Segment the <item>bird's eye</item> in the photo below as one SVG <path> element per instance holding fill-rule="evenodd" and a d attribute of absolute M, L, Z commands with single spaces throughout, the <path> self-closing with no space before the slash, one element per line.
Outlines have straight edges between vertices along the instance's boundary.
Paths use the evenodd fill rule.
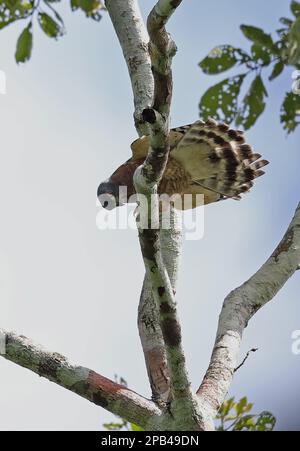
<path fill-rule="evenodd" d="M 102 207 L 105 209 L 110 210 L 114 209 L 117 205 L 117 200 L 114 195 L 107 193 L 103 194 L 101 194 L 98 198 L 100 202 Z"/>

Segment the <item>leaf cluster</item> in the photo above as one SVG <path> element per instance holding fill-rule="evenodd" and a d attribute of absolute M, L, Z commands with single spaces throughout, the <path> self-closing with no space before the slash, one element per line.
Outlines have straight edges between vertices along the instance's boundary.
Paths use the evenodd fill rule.
<path fill-rule="evenodd" d="M 33 24 L 36 21 L 46 36 L 53 39 L 57 39 L 65 34 L 66 31 L 63 19 L 56 9 L 62 0 L 0 0 L 0 30 L 10 25 L 19 21 L 24 21 L 26 24 L 17 41 L 15 57 L 17 63 L 24 63 L 30 59 L 32 53 L 33 43 Z M 103 3 L 99 0 L 70 0 L 71 11 L 82 10 L 87 17 L 97 21 L 101 20 L 101 12 L 105 9 Z"/>
<path fill-rule="evenodd" d="M 266 82 L 270 83 L 276 79 L 290 66 L 294 67 L 294 82 L 291 81 L 292 89 L 286 94 L 281 107 L 280 118 L 282 124 L 287 133 L 293 132 L 300 122 L 300 5 L 298 1 L 292 0 L 290 7 L 293 19 L 284 17 L 280 19 L 281 27 L 277 29 L 274 37 L 258 27 L 247 25 L 241 25 L 241 31 L 251 44 L 248 51 L 228 45 L 222 45 L 214 48 L 198 65 L 206 75 L 214 75 L 222 73 L 234 67 L 242 67 L 241 73 L 227 78 L 208 89 L 202 97 L 199 105 L 201 117 L 205 120 L 210 117 L 230 123 L 234 121 L 237 126 L 246 130 L 252 127 L 265 110 L 268 94 Z M 242 88 L 251 78 L 246 94 L 243 99 L 239 99 Z M 268 77 L 263 76 L 267 73 Z"/>
<path fill-rule="evenodd" d="M 253 404 L 248 402 L 247 397 L 244 397 L 237 402 L 236 403 L 234 398 L 227 400 L 220 409 L 216 418 L 218 424 L 217 431 L 273 431 L 276 424 L 276 418 L 269 412 L 263 412 L 259 414 L 252 414 Z"/>

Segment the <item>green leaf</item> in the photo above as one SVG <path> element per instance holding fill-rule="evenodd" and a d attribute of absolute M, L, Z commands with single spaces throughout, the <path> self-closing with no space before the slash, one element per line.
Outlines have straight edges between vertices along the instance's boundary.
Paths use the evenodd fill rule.
<path fill-rule="evenodd" d="M 288 27 L 289 29 L 293 23 L 293 20 L 292 20 L 288 18 L 283 17 L 281 18 L 280 18 L 279 22 Z"/>
<path fill-rule="evenodd" d="M 4 1 L 0 1 L 0 30 L 14 22 L 20 19 L 24 19 L 28 17 L 32 12 L 33 7 L 33 3 L 28 1 L 26 2 L 22 2 L 19 0 L 8 0 Z"/>
<path fill-rule="evenodd" d="M 240 415 L 244 413 L 244 408 L 247 406 L 248 402 L 247 397 L 243 397 L 238 403 L 239 404 L 236 404 L 235 408 L 237 415 Z"/>
<path fill-rule="evenodd" d="M 238 422 L 234 426 L 232 430 L 235 431 L 273 431 L 276 424 L 276 419 L 271 413 L 267 412 L 263 412 L 259 415 L 246 415 L 240 418 Z"/>
<path fill-rule="evenodd" d="M 120 430 L 123 428 L 124 424 L 125 423 L 106 423 L 102 425 L 104 426 L 103 427 L 107 430 L 113 431 Z"/>
<path fill-rule="evenodd" d="M 296 94 L 292 92 L 288 92 L 281 108 L 281 123 L 283 123 L 284 129 L 287 130 L 288 134 L 294 131 L 300 123 L 300 94 Z"/>
<path fill-rule="evenodd" d="M 144 429 L 139 426 L 132 423 L 131 426 L 131 430 L 134 431 L 143 431 Z"/>
<path fill-rule="evenodd" d="M 78 9 L 80 9 L 85 12 L 86 16 L 91 18 L 97 21 L 99 21 L 101 18 L 100 10 L 104 9 L 104 6 L 100 0 L 71 0 L 71 9 L 74 11 Z"/>
<path fill-rule="evenodd" d="M 264 66 L 266 66 L 270 64 L 271 60 L 271 53 L 269 49 L 265 46 L 263 46 L 260 44 L 254 43 L 251 49 L 253 60 Z"/>
<path fill-rule="evenodd" d="M 17 5 L 19 2 L 19 0 L 7 0 L 4 2 L 1 3 L 5 3 L 7 7 L 8 8 L 13 11 L 16 9 Z"/>
<path fill-rule="evenodd" d="M 291 4 L 291 10 L 292 12 L 297 18 L 300 17 L 300 3 L 297 1 L 295 1 L 293 0 Z"/>
<path fill-rule="evenodd" d="M 60 1 L 61 0 L 44 0 L 44 3 L 50 8 L 52 12 L 55 16 L 58 21 L 59 21 L 64 33 L 64 23 L 62 17 L 60 15 L 54 8 L 51 4 L 52 3 L 56 3 Z"/>
<path fill-rule="evenodd" d="M 223 418 L 225 419 L 228 415 L 232 408 L 235 406 L 234 397 L 233 397 L 223 403 L 219 411 L 218 416 L 218 417 Z"/>
<path fill-rule="evenodd" d="M 209 54 L 209 55 L 200 62 L 199 65 L 203 71 L 205 73 L 209 75 L 221 73 L 231 68 L 238 63 L 243 63 L 250 60 L 249 56 L 244 52 L 240 49 L 237 49 L 229 45 L 223 45 L 214 48 Z"/>
<path fill-rule="evenodd" d="M 57 23 L 54 19 L 47 14 L 45 13 L 39 13 L 38 16 L 38 20 L 40 25 L 42 29 L 48 37 L 55 38 L 55 39 L 63 35 L 64 34 L 64 30 L 62 26 Z"/>
<path fill-rule="evenodd" d="M 273 431 L 274 428 L 276 424 L 276 418 L 269 412 L 264 412 L 260 414 L 256 423 L 255 428 L 256 431 Z"/>
<path fill-rule="evenodd" d="M 269 412 L 263 412 L 258 415 L 249 413 L 253 408 L 253 404 L 248 402 L 247 397 L 243 397 L 238 403 L 234 403 L 234 397 L 224 402 L 219 411 L 216 419 L 219 423 L 216 428 L 217 431 L 271 431 L 275 428 L 276 421 L 275 417 Z M 228 415 L 231 410 L 235 409 L 235 414 Z"/>
<path fill-rule="evenodd" d="M 201 99 L 199 107 L 200 107 L 200 116 L 205 120 L 212 116 L 218 120 L 229 122 L 232 122 L 236 116 L 238 109 L 238 98 L 243 81 L 246 75 L 242 74 L 237 76 L 229 78 L 208 89 Z"/>
<path fill-rule="evenodd" d="M 241 25 L 241 30 L 245 36 L 245 37 L 254 42 L 262 45 L 268 47 L 266 48 L 272 49 L 274 48 L 274 44 L 271 35 L 265 33 L 262 29 L 252 26 L 245 25 Z"/>
<path fill-rule="evenodd" d="M 266 105 L 265 103 L 265 99 L 268 95 L 262 79 L 259 74 L 254 80 L 246 96 L 243 101 L 242 107 L 240 109 L 236 120 L 236 124 L 243 126 L 246 130 L 255 124 L 257 120 L 264 110 Z"/>
<path fill-rule="evenodd" d="M 285 66 L 284 62 L 280 60 L 274 65 L 273 70 L 270 76 L 269 77 L 269 81 L 272 81 L 278 77 L 283 71 L 285 67 Z"/>
<path fill-rule="evenodd" d="M 15 21 L 15 19 L 9 19 L 11 20 L 6 20 L 0 21 L 0 30 L 4 28 Z"/>
<path fill-rule="evenodd" d="M 300 63 L 300 16 L 294 23 L 291 29 L 289 36 L 289 64 L 294 65 Z"/>
<path fill-rule="evenodd" d="M 31 30 L 31 22 L 22 32 L 18 39 L 16 49 L 15 55 L 15 59 L 17 63 L 24 63 L 30 59 L 32 50 L 33 42 L 33 38 Z"/>
<path fill-rule="evenodd" d="M 255 416 L 253 415 L 245 415 L 236 423 L 232 430 L 233 431 L 240 431 L 247 430 L 245 431 L 253 430 L 253 427 L 255 427 Z"/>

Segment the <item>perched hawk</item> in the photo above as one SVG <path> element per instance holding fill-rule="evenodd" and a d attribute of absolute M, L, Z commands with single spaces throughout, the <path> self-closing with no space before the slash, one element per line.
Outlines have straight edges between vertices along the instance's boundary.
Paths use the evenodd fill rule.
<path fill-rule="evenodd" d="M 227 124 L 218 123 L 210 118 L 207 122 L 198 121 L 193 124 L 175 128 L 170 131 L 170 153 L 166 169 L 159 186 L 159 193 L 171 196 L 175 194 L 183 195 L 188 194 L 192 195 L 192 202 L 187 206 L 181 207 L 184 209 L 197 207 L 200 203 L 196 194 L 203 194 L 205 205 L 227 198 L 240 199 L 240 194 L 247 192 L 252 188 L 254 179 L 265 173 L 260 169 L 269 163 L 261 159 L 261 155 L 253 152 L 251 146 L 246 143 L 243 132 L 231 129 Z M 147 155 L 149 147 L 149 136 L 144 136 L 133 142 L 131 146 L 132 152 L 132 157 L 115 171 L 108 180 L 100 184 L 97 194 L 104 208 L 109 208 L 110 203 L 103 194 L 115 199 L 115 206 L 122 205 L 135 193 L 133 182 L 133 175 L 137 167 L 143 163 Z M 119 189 L 122 185 L 127 187 L 127 194 L 125 199 L 119 199 Z"/>

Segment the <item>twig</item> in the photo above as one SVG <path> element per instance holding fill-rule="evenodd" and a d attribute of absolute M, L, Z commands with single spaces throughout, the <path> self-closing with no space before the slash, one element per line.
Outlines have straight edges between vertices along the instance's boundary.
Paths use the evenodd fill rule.
<path fill-rule="evenodd" d="M 234 373 L 235 373 L 245 364 L 249 357 L 251 353 L 254 353 L 258 351 L 258 348 L 254 348 L 247 352 L 247 353 L 245 357 L 239 366 L 238 366 L 234 369 Z"/>

